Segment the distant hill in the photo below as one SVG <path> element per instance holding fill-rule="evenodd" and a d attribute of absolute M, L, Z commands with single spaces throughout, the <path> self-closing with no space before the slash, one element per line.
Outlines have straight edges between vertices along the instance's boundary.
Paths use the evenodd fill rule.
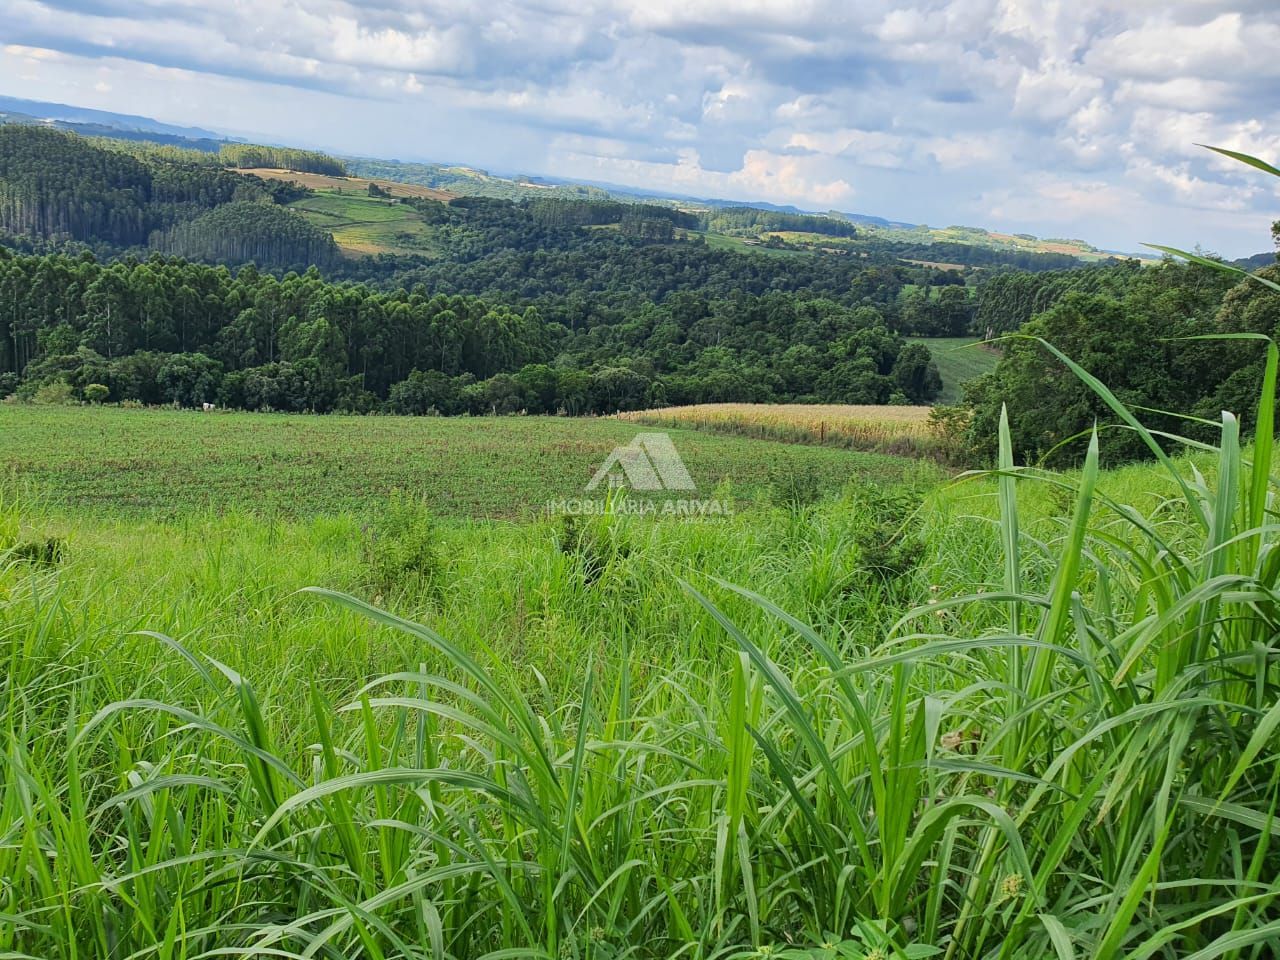
<path fill-rule="evenodd" d="M 843 216 L 856 224 L 871 226 L 876 226 L 889 229 L 911 230 L 917 228 L 921 225 L 912 224 L 905 222 L 888 220 L 880 217 L 853 213 L 844 213 Z"/>
<path fill-rule="evenodd" d="M 0 113 L 11 114 L 42 121 L 52 121 L 79 126 L 98 126 L 122 132 L 147 133 L 192 140 L 224 141 L 229 138 L 204 128 L 181 126 L 165 123 L 146 117 L 78 107 L 64 104 L 0 96 Z"/>
<path fill-rule="evenodd" d="M 1276 264 L 1278 256 L 1275 252 L 1266 252 L 1232 261 L 1230 265 L 1249 272 Z"/>
<path fill-rule="evenodd" d="M 901 255 L 918 262 L 977 263 L 987 259 L 955 255 L 956 246 L 1013 255 L 1055 255 L 1083 260 L 1106 260 L 1114 254 L 1078 240 L 1041 239 L 1027 234 L 1006 235 L 975 227 L 931 227 L 861 213 L 805 210 L 795 205 L 691 196 L 601 182 L 568 180 L 554 177 L 498 174 L 470 166 L 364 158 L 344 158 L 346 172 L 365 179 L 411 184 L 460 196 L 477 196 L 508 200 L 555 199 L 606 201 L 660 205 L 698 213 L 710 220 L 715 211 L 748 208 L 785 216 L 818 218 L 855 225 L 862 237 L 910 246 Z M 0 123 L 37 124 L 87 135 L 154 143 L 222 154 L 238 142 L 205 128 L 166 123 L 142 116 L 11 97 L 0 97 Z M 749 232 L 735 231 L 729 239 L 735 244 L 804 245 L 806 237 L 785 235 L 789 228 L 762 229 Z M 840 231 L 824 228 L 811 233 L 808 245 L 834 252 L 824 238 Z M 278 163 L 246 163 L 239 166 L 292 166 Z"/>

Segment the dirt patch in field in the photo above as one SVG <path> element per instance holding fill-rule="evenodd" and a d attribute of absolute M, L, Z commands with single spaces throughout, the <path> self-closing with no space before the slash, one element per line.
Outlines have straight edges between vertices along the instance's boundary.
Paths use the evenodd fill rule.
<path fill-rule="evenodd" d="M 367 194 L 369 183 L 375 183 L 394 197 L 417 197 L 445 201 L 452 199 L 458 194 L 422 186 L 381 179 L 373 180 L 356 177 L 342 177 L 272 168 L 232 168 L 234 172 L 269 179 L 291 181 L 314 190 L 335 190 L 343 192 Z"/>

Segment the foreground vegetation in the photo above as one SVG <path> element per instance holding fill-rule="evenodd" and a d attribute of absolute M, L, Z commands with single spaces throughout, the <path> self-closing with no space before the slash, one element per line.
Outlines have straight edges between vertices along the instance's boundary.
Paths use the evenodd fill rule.
<path fill-rule="evenodd" d="M 1082 473 L 1069 477 L 1014 468 L 1005 429 L 999 477 L 935 491 L 918 513 L 919 490 L 854 483 L 836 500 L 782 486 L 776 501 L 712 523 L 674 523 L 621 514 L 505 527 L 434 520 L 403 496 L 368 516 L 328 514 L 291 522 L 189 510 L 171 521 L 115 522 L 7 493 L 0 635 L 7 667 L 0 705 L 6 744 L 0 834 L 0 948 L 28 956 L 642 957 L 1268 957 L 1280 935 L 1280 859 L 1273 843 L 1280 804 L 1280 688 L 1274 598 L 1280 576 L 1270 481 L 1272 401 L 1263 400 L 1264 439 L 1250 461 L 1227 414 L 1214 451 L 1103 476 L 1094 442 Z M 264 472 L 260 491 L 291 477 Z M 71 411 L 86 419 L 129 411 Z"/>

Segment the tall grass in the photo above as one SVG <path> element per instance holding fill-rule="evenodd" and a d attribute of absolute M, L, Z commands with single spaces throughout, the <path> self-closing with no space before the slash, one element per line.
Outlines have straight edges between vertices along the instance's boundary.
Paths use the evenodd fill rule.
<path fill-rule="evenodd" d="M 549 679 L 511 657 L 510 638 L 469 635 L 466 644 L 331 589 L 292 600 L 287 612 L 359 634 L 358 617 L 395 632 L 400 647 L 380 640 L 381 657 L 414 658 L 403 669 L 347 689 L 288 661 L 309 658 L 305 636 L 293 635 L 272 676 L 251 682 L 258 609 L 271 590 L 241 566 L 242 668 L 160 634 L 110 646 L 130 624 L 90 621 L 56 569 L 11 570 L 3 633 L 3 784 L 0 811 L 0 948 L 15 956 L 642 957 L 806 956 L 996 958 L 1272 957 L 1279 941 L 1280 681 L 1276 645 L 1280 566 L 1268 430 L 1247 457 L 1233 416 L 1223 415 L 1220 443 L 1193 463 L 1173 460 L 1103 386 L 1063 357 L 1153 447 L 1171 495 L 1137 507 L 1105 491 L 1094 445 L 1078 477 L 1014 468 L 1002 428 L 1002 464 L 993 481 L 997 508 L 985 539 L 958 518 L 929 528 L 938 572 L 961 565 L 935 598 L 886 623 L 902 593 L 866 571 L 848 504 L 741 519 L 732 533 L 603 517 L 600 542 L 629 544 L 592 559 L 600 575 L 582 579 L 583 557 L 547 546 L 556 595 L 522 597 L 522 624 L 572 616 L 583 641 L 565 672 Z M 734 560 L 760 589 L 729 586 L 697 572 L 754 523 L 770 528 Z M 1271 344 L 1258 422 L 1273 423 L 1277 351 Z M 657 558 L 669 555 L 676 537 L 684 560 L 684 599 Z M 1066 505 L 1059 521 L 1022 515 L 1031 484 L 1037 503 Z M 163 671 L 167 688 L 158 696 L 133 664 Z M 785 555 L 789 590 L 777 590 L 768 564 Z"/>

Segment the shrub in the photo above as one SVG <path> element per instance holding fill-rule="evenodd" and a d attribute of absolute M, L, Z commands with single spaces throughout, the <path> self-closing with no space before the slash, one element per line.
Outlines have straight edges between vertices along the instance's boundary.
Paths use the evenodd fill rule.
<path fill-rule="evenodd" d="M 442 562 L 437 549 L 437 539 L 431 514 L 424 502 L 398 490 L 392 491 L 382 515 L 365 528 L 364 558 L 370 584 L 378 593 L 387 596 L 409 592 L 435 594 L 441 583 Z"/>
<path fill-rule="evenodd" d="M 596 519 L 568 514 L 562 518 L 557 544 L 561 553 L 573 559 L 584 586 L 592 586 L 598 582 L 611 565 L 626 559 L 631 554 L 631 547 L 617 526 L 610 525 L 605 518 Z"/>
<path fill-rule="evenodd" d="M 75 402 L 74 392 L 72 386 L 64 380 L 56 380 L 41 385 L 37 387 L 32 397 L 34 403 L 46 405 L 63 405 L 70 404 Z"/>
<path fill-rule="evenodd" d="M 84 387 L 83 392 L 84 399 L 90 403 L 95 404 L 100 404 L 106 401 L 110 394 L 109 388 L 105 385 L 97 383 L 90 383 Z"/>
<path fill-rule="evenodd" d="M 10 560 L 44 566 L 53 566 L 59 564 L 64 558 L 66 542 L 62 537 L 41 537 L 31 540 L 15 542 L 6 550 L 0 542 L 0 560 Z"/>
<path fill-rule="evenodd" d="M 770 467 L 768 477 L 770 500 L 774 505 L 796 512 L 818 501 L 821 496 L 822 482 L 817 470 L 812 463 L 805 461 L 788 463 Z"/>
<path fill-rule="evenodd" d="M 873 484 L 869 484 L 856 491 L 853 508 L 862 522 L 854 540 L 860 552 L 860 564 L 864 570 L 891 587 L 910 576 L 920 564 L 924 553 L 924 544 L 916 530 L 915 515 L 921 501 L 908 493 L 886 490 Z"/>
<path fill-rule="evenodd" d="M 928 419 L 928 428 L 931 434 L 938 442 L 938 450 L 949 463 L 960 463 L 965 460 L 969 444 L 970 427 L 972 416 L 972 409 L 962 405 L 937 405 L 931 408 Z"/>
<path fill-rule="evenodd" d="M 0 502 L 0 566 L 12 562 L 24 562 L 36 565 L 56 565 L 63 559 L 65 550 L 65 539 L 58 537 L 47 536 L 24 540 L 20 536 L 20 528 L 19 517 L 16 511 L 5 508 L 3 502 Z"/>

